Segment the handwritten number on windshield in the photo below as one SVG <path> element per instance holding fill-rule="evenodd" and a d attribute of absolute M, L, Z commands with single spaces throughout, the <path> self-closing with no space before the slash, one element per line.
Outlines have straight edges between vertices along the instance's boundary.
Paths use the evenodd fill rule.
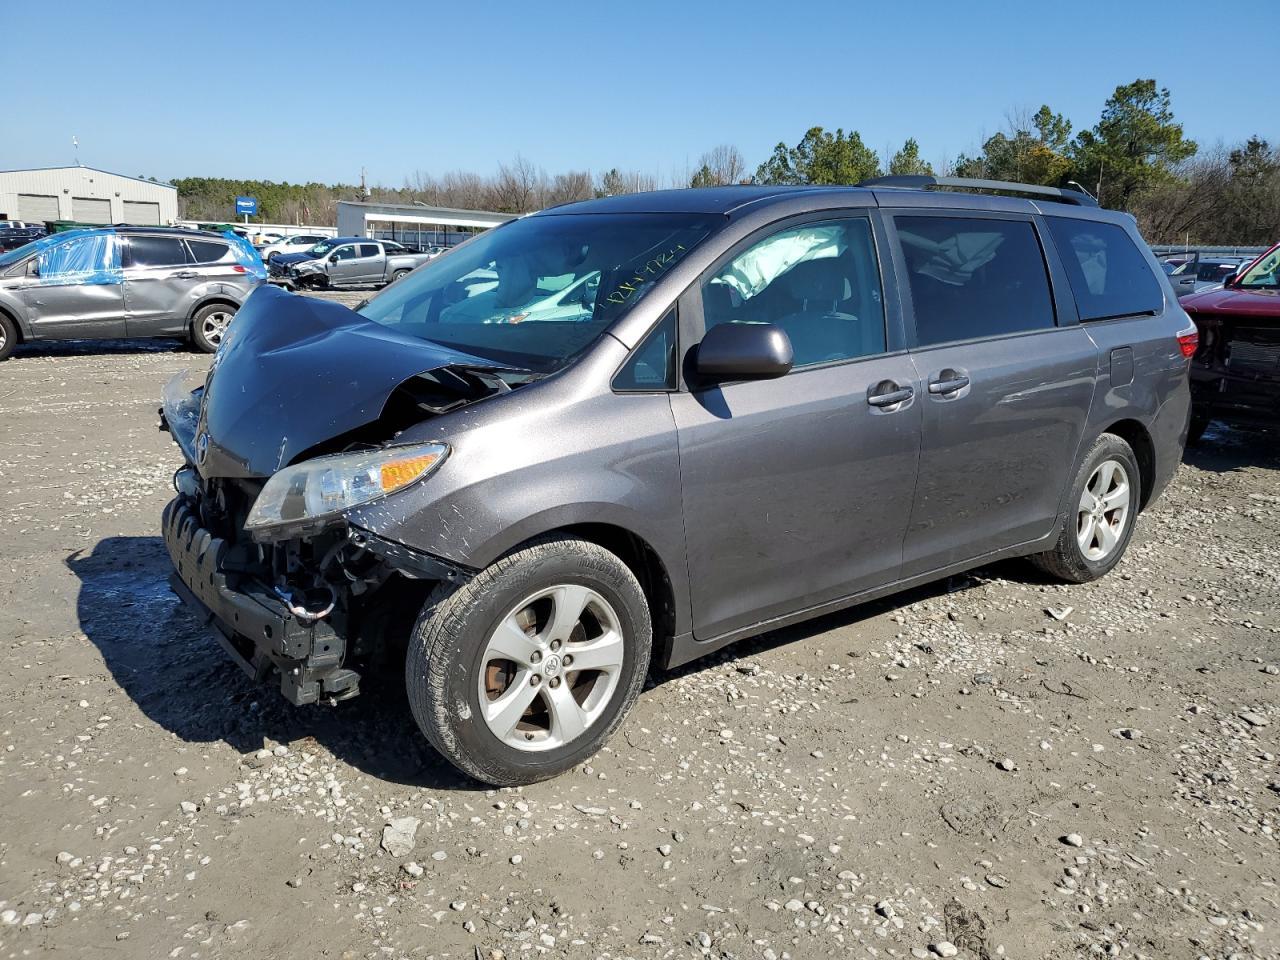
<path fill-rule="evenodd" d="M 634 275 L 622 282 L 604 298 L 607 302 L 619 305 L 624 304 L 638 292 L 644 284 L 655 279 L 665 271 L 686 248 L 682 244 L 678 244 L 670 250 L 652 258 L 635 271 Z"/>

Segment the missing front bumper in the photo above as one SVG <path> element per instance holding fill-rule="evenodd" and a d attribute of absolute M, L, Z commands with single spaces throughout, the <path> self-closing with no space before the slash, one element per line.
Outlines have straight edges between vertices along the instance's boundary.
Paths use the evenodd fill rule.
<path fill-rule="evenodd" d="M 359 675 L 344 666 L 346 640 L 326 621 L 304 623 L 291 614 L 283 602 L 253 577 L 228 571 L 229 544 L 201 526 L 197 514 L 179 497 L 167 504 L 162 521 L 164 538 L 175 569 L 170 580 L 175 593 L 209 626 L 224 649 L 249 675 L 261 682 L 278 670 L 282 694 L 295 705 L 314 703 L 324 699 L 345 699 L 358 694 Z"/>

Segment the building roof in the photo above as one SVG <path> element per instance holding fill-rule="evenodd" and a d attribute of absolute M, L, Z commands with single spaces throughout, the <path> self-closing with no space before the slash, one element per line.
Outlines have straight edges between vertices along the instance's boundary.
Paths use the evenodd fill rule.
<path fill-rule="evenodd" d="M 170 183 L 138 177 L 134 177 L 83 165 L 76 165 L 57 165 L 44 167 L 0 170 L 0 174 L 15 174 L 72 170 L 84 170 L 135 181 L 154 186 L 164 187 L 176 191 L 177 187 Z"/>

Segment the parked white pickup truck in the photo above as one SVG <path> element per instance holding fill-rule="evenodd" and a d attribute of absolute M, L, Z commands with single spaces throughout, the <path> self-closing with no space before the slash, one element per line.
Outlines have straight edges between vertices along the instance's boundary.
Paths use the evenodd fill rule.
<path fill-rule="evenodd" d="M 382 285 L 398 279 L 432 258 L 430 254 L 416 254 L 403 251 L 399 244 L 361 237 L 326 238 L 305 252 L 289 254 L 279 254 L 272 258 L 269 267 L 271 281 L 294 287 L 328 288 L 345 286 Z"/>

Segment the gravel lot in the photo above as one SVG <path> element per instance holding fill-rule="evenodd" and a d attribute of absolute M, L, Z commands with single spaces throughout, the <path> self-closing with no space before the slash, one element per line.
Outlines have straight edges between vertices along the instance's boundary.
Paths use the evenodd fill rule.
<path fill-rule="evenodd" d="M 456 775 L 417 735 L 396 682 L 336 707 L 293 708 L 240 673 L 169 594 L 158 520 L 179 455 L 155 424 L 160 386 L 173 372 L 208 360 L 169 342 L 26 346 L 0 368 L 0 636 L 8 647 L 0 674 L 0 956 L 126 957 L 659 958 L 965 957 L 1280 957 L 1280 763 L 1280 444 L 1275 433 L 1213 430 L 1139 528 L 1124 564 L 1102 583 L 1068 588 L 1046 584 L 1021 563 L 1003 564 L 757 640 L 653 681 L 617 738 L 590 766 L 523 791 L 486 791 Z"/>

